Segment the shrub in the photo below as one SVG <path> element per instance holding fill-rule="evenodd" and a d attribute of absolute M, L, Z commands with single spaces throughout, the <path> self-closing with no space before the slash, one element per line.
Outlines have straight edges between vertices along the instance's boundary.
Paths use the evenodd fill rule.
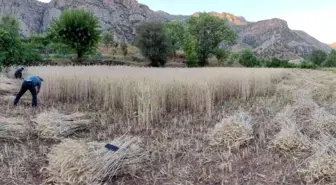
<path fill-rule="evenodd" d="M 313 50 L 309 57 L 309 58 L 313 63 L 317 65 L 321 65 L 327 58 L 328 54 L 327 56 L 327 53 L 322 50 Z"/>
<path fill-rule="evenodd" d="M 238 61 L 240 64 L 246 67 L 255 67 L 260 65 L 260 63 L 256 57 L 251 50 L 243 50 L 240 54 Z"/>
<path fill-rule="evenodd" d="M 329 54 L 325 62 L 322 63 L 322 66 L 327 67 L 336 67 L 336 50 L 332 50 Z"/>
<path fill-rule="evenodd" d="M 210 54 L 214 54 L 220 43 L 224 42 L 228 45 L 235 43 L 237 36 L 233 30 L 226 24 L 225 20 L 222 19 L 207 13 L 200 13 L 199 16 L 193 16 L 187 20 L 187 30 L 195 39 L 197 44 L 196 46 L 196 50 L 198 61 L 200 66 L 208 65 L 208 58 Z"/>
<path fill-rule="evenodd" d="M 84 55 L 88 52 L 96 49 L 98 44 L 100 40 L 101 31 L 97 29 L 99 28 L 99 22 L 97 17 L 91 12 L 80 9 L 66 9 L 61 15 L 58 20 L 53 21 L 49 30 L 49 37 L 55 41 L 60 42 L 67 45 L 76 51 L 78 60 L 81 60 Z"/>
<path fill-rule="evenodd" d="M 23 44 L 21 48 L 20 54 L 21 60 L 21 64 L 26 65 L 35 65 L 39 64 L 42 60 L 42 58 L 38 50 L 33 47 L 36 47 L 32 44 Z"/>
<path fill-rule="evenodd" d="M 302 61 L 298 66 L 299 68 L 306 69 L 315 69 L 317 67 L 315 63 L 307 61 Z"/>
<path fill-rule="evenodd" d="M 124 56 L 127 56 L 128 52 L 128 45 L 126 43 L 122 43 L 121 45 L 121 49 Z"/>
<path fill-rule="evenodd" d="M 115 44 L 113 33 L 109 32 L 104 32 L 102 36 L 102 43 L 106 46 L 104 47 L 108 47 L 108 48 L 116 45 Z"/>
<path fill-rule="evenodd" d="M 295 64 L 291 63 L 290 64 L 288 60 L 282 60 L 277 58 L 273 58 L 270 60 L 263 60 L 259 63 L 261 63 L 261 66 L 271 68 L 295 68 L 296 66 Z"/>
<path fill-rule="evenodd" d="M 138 26 L 136 30 L 135 42 L 137 47 L 138 47 L 143 55 L 144 56 L 149 59 L 151 63 L 150 65 L 154 67 L 164 66 L 167 61 L 169 50 L 169 41 L 163 23 L 156 21 L 152 22 L 145 22 Z"/>
<path fill-rule="evenodd" d="M 230 52 L 226 50 L 223 48 L 217 48 L 214 53 L 215 53 L 215 55 L 219 63 L 219 64 L 223 65 L 224 61 L 230 56 Z"/>

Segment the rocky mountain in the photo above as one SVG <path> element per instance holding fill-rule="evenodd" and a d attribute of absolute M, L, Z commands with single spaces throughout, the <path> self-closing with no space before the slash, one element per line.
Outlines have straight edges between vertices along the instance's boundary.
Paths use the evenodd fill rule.
<path fill-rule="evenodd" d="M 165 21 L 178 20 L 182 21 L 192 16 L 197 16 L 198 12 L 192 15 L 172 15 L 162 11 L 152 11 L 148 6 L 138 3 L 137 0 L 53 0 L 49 3 L 42 3 L 36 0 L 0 0 L 0 12 L 14 15 L 19 19 L 21 28 L 21 36 L 27 36 L 33 33 L 39 33 L 45 31 L 48 27 L 52 19 L 59 17 L 64 10 L 68 8 L 83 8 L 91 11 L 99 18 L 102 30 L 114 30 L 115 34 L 115 39 L 119 41 L 128 41 L 132 40 L 135 30 L 135 26 L 144 21 L 154 20 Z M 261 57 L 277 57 L 285 59 L 290 59 L 302 57 L 314 49 L 321 49 L 329 52 L 332 48 L 325 44 L 320 42 L 303 31 L 290 30 L 285 20 L 275 19 L 265 20 L 253 23 L 248 21 L 243 17 L 228 13 L 208 12 L 218 17 L 227 19 L 231 28 L 235 30 L 239 36 L 238 44 L 234 46 L 235 50 L 239 50 L 239 48 L 252 48 L 257 55 Z"/>
<path fill-rule="evenodd" d="M 329 46 L 335 49 L 336 49 L 336 43 L 331 43 L 333 44 L 329 44 Z"/>
<path fill-rule="evenodd" d="M 275 18 L 275 19 L 264 20 L 249 24 L 243 26 L 236 30 L 239 36 L 239 43 L 243 43 L 248 45 L 252 47 L 256 55 L 263 58 L 276 57 L 284 59 L 295 59 L 299 57 L 304 57 L 314 49 L 321 49 L 325 51 L 331 51 L 331 48 L 326 44 L 320 42 L 303 31 L 291 30 L 288 26 L 287 22 L 283 20 Z"/>
<path fill-rule="evenodd" d="M 32 33 L 37 33 L 45 31 L 52 19 L 60 16 L 63 10 L 70 8 L 83 8 L 91 11 L 99 18 L 102 30 L 114 30 L 116 39 L 120 41 L 132 39 L 135 30 L 134 27 L 142 21 L 153 20 L 168 21 L 155 12 L 150 10 L 148 6 L 139 3 L 135 0 L 53 0 L 49 3 L 42 3 L 36 0 L 0 0 L 0 12 L 15 15 L 20 21 L 22 36 L 26 36 Z"/>

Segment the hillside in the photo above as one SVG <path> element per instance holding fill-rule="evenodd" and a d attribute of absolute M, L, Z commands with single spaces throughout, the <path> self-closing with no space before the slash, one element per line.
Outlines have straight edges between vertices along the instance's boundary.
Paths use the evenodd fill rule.
<path fill-rule="evenodd" d="M 21 27 L 21 35 L 26 36 L 32 33 L 39 33 L 45 31 L 53 18 L 58 18 L 64 9 L 71 8 L 83 8 L 92 11 L 99 19 L 103 30 L 114 30 L 116 41 L 131 41 L 135 32 L 135 26 L 143 21 L 156 20 L 165 21 L 177 20 L 182 21 L 193 15 L 172 15 L 162 11 L 152 11 L 148 6 L 138 3 L 137 0 L 103 0 L 99 1 L 93 0 L 53 0 L 49 3 L 42 3 L 36 0 L 10 0 L 0 0 L 0 12 L 14 15 L 19 19 Z M 257 55 L 261 57 L 279 57 L 285 59 L 289 59 L 303 57 L 314 49 L 321 49 L 328 52 L 332 49 L 327 45 L 320 42 L 302 31 L 295 31 L 288 28 L 286 21 L 278 19 L 263 20 L 258 22 L 253 23 L 248 21 L 243 17 L 228 13 L 208 12 L 218 17 L 227 19 L 231 28 L 235 30 L 239 36 L 239 40 L 235 50 L 241 48 L 252 47 Z M 199 14 L 194 12 L 193 17 Z"/>
<path fill-rule="evenodd" d="M 242 27 L 237 31 L 239 35 L 239 42 L 247 44 L 254 48 L 254 52 L 260 57 L 270 58 L 271 57 L 276 57 L 284 59 L 292 59 L 305 56 L 309 53 L 314 49 L 321 49 L 325 51 L 330 51 L 331 49 L 328 45 L 320 42 L 303 31 L 291 30 L 288 26 L 287 22 L 283 20 L 275 18 L 275 19 L 264 20 L 249 24 Z"/>
<path fill-rule="evenodd" d="M 21 26 L 21 35 L 26 36 L 32 33 L 38 33 L 44 31 L 48 26 L 52 19 L 59 16 L 64 9 L 71 8 L 83 8 L 92 11 L 99 19 L 103 30 L 115 30 L 116 35 L 116 39 L 120 41 L 132 39 L 135 26 L 140 22 L 148 20 L 159 20 L 164 21 L 166 20 L 153 11 L 147 6 L 139 3 L 135 0 L 105 0 L 101 1 L 91 0 L 53 0 L 49 3 L 42 3 L 35 0 L 10 0 L 12 1 L 4 0 L 0 0 L 0 12 L 14 15 L 20 20 Z"/>

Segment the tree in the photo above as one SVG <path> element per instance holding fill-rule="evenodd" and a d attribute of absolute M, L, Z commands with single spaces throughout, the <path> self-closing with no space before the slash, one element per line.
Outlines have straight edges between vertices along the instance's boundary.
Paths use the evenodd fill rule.
<path fill-rule="evenodd" d="M 169 45 L 168 41 L 169 41 L 166 33 L 165 28 L 163 23 L 156 21 L 152 21 L 154 22 L 145 22 L 140 25 L 136 28 L 135 43 L 135 44 L 140 50 L 143 56 L 147 57 L 151 62 L 151 66 L 155 67 L 164 66 L 167 61 L 167 59 L 169 51 Z"/>
<path fill-rule="evenodd" d="M 121 49 L 124 56 L 127 56 L 128 52 L 128 47 L 126 43 L 122 43 L 121 45 Z"/>
<path fill-rule="evenodd" d="M 196 47 L 197 56 L 200 66 L 204 66 L 208 64 L 208 58 L 211 53 L 213 54 L 221 42 L 225 42 L 225 44 L 230 45 L 234 44 L 236 40 L 237 36 L 233 30 L 227 25 L 225 20 L 212 15 L 207 13 L 200 13 L 199 16 L 193 16 L 187 20 L 187 29 L 190 34 L 196 39 L 197 46 Z"/>
<path fill-rule="evenodd" d="M 13 17 L 6 15 L 0 17 L 0 65 L 7 67 L 13 64 L 18 64 L 20 61 L 20 53 L 22 44 L 20 40 L 19 33 L 19 24 L 17 20 Z"/>
<path fill-rule="evenodd" d="M 108 48 L 114 46 L 115 42 L 114 41 L 114 37 L 112 33 L 110 32 L 104 32 L 102 36 L 102 41 L 105 46 L 106 47 Z"/>
<path fill-rule="evenodd" d="M 327 67 L 336 67 L 336 50 L 332 50 L 329 54 L 326 60 L 325 61 L 322 65 L 322 66 Z"/>
<path fill-rule="evenodd" d="M 169 22 L 165 25 L 169 39 L 174 58 L 176 58 L 176 51 L 180 49 L 182 46 L 184 35 L 184 28 L 182 24 L 180 22 L 176 21 L 173 21 Z"/>
<path fill-rule="evenodd" d="M 240 55 L 238 61 L 240 64 L 246 67 L 254 67 L 259 65 L 259 61 L 258 60 L 255 56 L 251 50 L 243 50 Z"/>
<path fill-rule="evenodd" d="M 3 15 L 2 17 L 1 15 L 0 26 L 2 28 L 11 34 L 11 36 L 15 38 L 19 38 L 20 34 L 19 33 L 19 29 L 20 29 L 18 20 L 15 18 L 9 15 Z"/>
<path fill-rule="evenodd" d="M 317 65 L 321 65 L 327 58 L 328 54 L 322 50 L 313 50 L 311 54 L 310 55 L 309 59 L 315 64 Z"/>
<path fill-rule="evenodd" d="M 183 38 L 183 43 L 182 48 L 183 46 L 184 53 L 188 61 L 187 62 L 187 66 L 190 67 L 196 67 L 197 65 L 197 61 L 196 44 L 196 39 L 191 35 L 187 33 L 186 32 L 184 39 Z"/>
<path fill-rule="evenodd" d="M 55 41 L 58 42 L 58 41 L 67 45 L 75 50 L 77 54 L 77 59 L 80 61 L 86 53 L 90 52 L 96 49 L 100 40 L 101 31 L 99 29 L 99 22 L 97 17 L 92 13 L 88 11 L 81 9 L 66 9 L 61 15 L 58 19 L 53 21 L 49 30 L 49 37 Z"/>

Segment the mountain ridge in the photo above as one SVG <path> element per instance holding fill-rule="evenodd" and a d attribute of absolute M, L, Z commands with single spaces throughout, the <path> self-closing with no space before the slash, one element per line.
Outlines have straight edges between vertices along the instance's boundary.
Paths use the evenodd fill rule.
<path fill-rule="evenodd" d="M 0 0 L 0 12 L 14 15 L 19 19 L 21 30 L 20 32 L 23 37 L 33 33 L 40 33 L 45 31 L 48 27 L 50 23 L 54 18 L 58 18 L 65 9 L 72 8 L 83 8 L 92 11 L 99 19 L 102 30 L 109 31 L 114 30 L 116 41 L 131 41 L 135 33 L 135 27 L 143 21 L 147 21 L 158 20 L 164 22 L 175 20 L 183 21 L 192 16 L 198 16 L 198 11 L 192 15 L 172 15 L 163 11 L 153 11 L 146 5 L 140 3 L 136 0 L 53 0 L 49 3 L 45 3 L 34 0 L 10 0 Z M 208 12 L 218 17 L 227 19 L 230 27 L 236 31 L 239 36 L 238 43 L 234 47 L 239 49 L 239 46 L 244 46 L 252 47 L 255 53 L 260 57 L 278 57 L 284 59 L 289 59 L 303 57 L 314 49 L 321 49 L 325 51 L 331 51 L 331 47 L 321 42 L 302 31 L 294 30 L 289 29 L 286 21 L 277 18 L 252 22 L 247 21 L 243 16 L 236 16 L 230 13 Z"/>

